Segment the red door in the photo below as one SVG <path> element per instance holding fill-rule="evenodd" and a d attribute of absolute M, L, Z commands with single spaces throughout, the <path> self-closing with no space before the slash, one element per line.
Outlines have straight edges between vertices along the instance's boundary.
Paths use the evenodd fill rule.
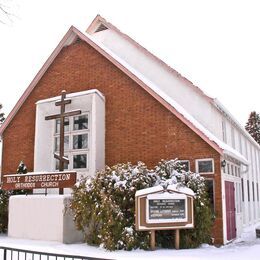
<path fill-rule="evenodd" d="M 227 233 L 227 240 L 231 240 L 235 238 L 236 238 L 236 233 L 235 208 L 235 191 L 234 184 L 233 182 L 225 181 L 225 187 L 226 205 L 226 215 Z"/>

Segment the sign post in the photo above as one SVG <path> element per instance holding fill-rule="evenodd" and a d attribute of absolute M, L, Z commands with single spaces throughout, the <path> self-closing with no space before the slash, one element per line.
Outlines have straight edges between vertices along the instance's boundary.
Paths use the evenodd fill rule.
<path fill-rule="evenodd" d="M 155 236 L 155 230 L 151 230 L 150 237 L 150 246 L 151 250 L 155 250 L 155 243 L 156 245 Z"/>
<path fill-rule="evenodd" d="M 176 185 L 169 185 L 166 190 L 162 186 L 158 186 L 137 191 L 135 197 L 135 209 L 136 215 L 135 222 L 136 230 L 141 231 L 151 231 L 150 244 L 151 250 L 155 250 L 155 230 L 175 230 L 175 248 L 179 250 L 180 234 L 180 229 L 185 229 L 194 228 L 194 223 L 193 202 L 194 194 L 192 190 L 187 188 L 182 190 L 176 189 Z"/>

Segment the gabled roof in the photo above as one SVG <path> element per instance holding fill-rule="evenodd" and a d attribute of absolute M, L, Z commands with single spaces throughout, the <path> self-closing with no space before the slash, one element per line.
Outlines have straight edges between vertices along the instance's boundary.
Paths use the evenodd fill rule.
<path fill-rule="evenodd" d="M 210 102 L 214 102 L 214 99 L 205 94 L 200 88 L 193 84 L 193 83 L 167 64 L 152 53 L 142 46 L 137 42 L 127 35 L 123 33 L 115 26 L 99 15 L 97 15 L 87 29 L 86 32 L 91 35 L 99 31 L 99 29 L 103 24 L 103 26 L 116 32 L 122 37 L 135 46 L 150 58 L 154 60 L 171 73 L 177 76 L 177 77 L 188 85 L 205 98 Z"/>
<path fill-rule="evenodd" d="M 182 107 L 166 94 L 160 90 L 160 88 L 147 79 L 123 60 L 117 56 L 104 46 L 98 42 L 90 35 L 82 32 L 73 26 L 72 25 L 43 66 L 16 104 L 0 128 L 0 135 L 2 135 L 5 130 L 29 95 L 57 56 L 64 47 L 71 44 L 79 38 L 87 43 L 116 66 L 137 83 L 146 91 L 151 95 L 185 124 L 194 132 L 197 134 L 214 149 L 221 154 L 228 154 L 243 163 L 248 165 L 248 161 L 239 153 L 235 150 L 218 139 L 211 133 L 193 117 L 185 111 L 186 110 Z"/>
<path fill-rule="evenodd" d="M 99 29 L 105 30 L 105 28 L 110 29 L 114 31 L 129 42 L 135 46 L 151 59 L 155 60 L 162 66 L 171 73 L 176 75 L 179 79 L 183 81 L 190 87 L 203 97 L 215 107 L 233 124 L 256 146 L 260 149 L 259 145 L 245 129 L 225 107 L 221 103 L 218 99 L 212 98 L 207 95 L 198 87 L 178 72 L 146 49 L 127 35 L 123 33 L 115 26 L 99 15 L 97 15 L 87 29 L 86 32 L 91 35 L 102 30 Z"/>

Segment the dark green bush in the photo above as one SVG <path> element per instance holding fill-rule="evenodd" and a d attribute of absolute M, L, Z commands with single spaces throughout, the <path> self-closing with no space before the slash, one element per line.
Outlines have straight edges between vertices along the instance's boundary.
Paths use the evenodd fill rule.
<path fill-rule="evenodd" d="M 196 174 L 189 172 L 184 172 L 181 166 L 176 160 L 166 161 L 162 160 L 153 170 L 148 170 L 145 164 L 140 161 L 136 166 L 130 163 L 124 164 L 119 164 L 112 167 L 107 167 L 102 171 L 98 172 L 94 177 L 82 179 L 73 189 L 73 197 L 70 206 L 74 214 L 74 218 L 77 228 L 85 233 L 86 243 L 102 246 L 109 250 L 115 250 L 120 249 L 131 250 L 136 248 L 149 249 L 149 236 L 148 232 L 137 232 L 135 229 L 135 194 L 137 190 L 159 185 L 177 184 L 191 188 L 194 192 L 196 196 L 194 208 L 195 216 L 195 223 L 196 227 L 192 230 L 181 231 L 181 248 L 195 247 L 202 243 L 207 242 L 210 236 L 210 232 L 212 219 L 203 178 Z M 157 233 L 157 245 L 164 247 L 171 247 L 171 242 L 173 245 L 173 231 L 162 231 Z"/>
<path fill-rule="evenodd" d="M 0 233 L 5 233 L 7 232 L 8 222 L 8 210 L 9 200 L 10 196 L 15 195 L 22 194 L 26 194 L 26 191 L 22 190 L 18 191 L 6 191 L 2 189 L 1 184 L 0 185 Z"/>
<path fill-rule="evenodd" d="M 1 189 L 1 186 L 0 188 L 0 233 L 5 233 L 7 232 L 8 218 L 8 204 L 10 193 L 5 191 Z"/>

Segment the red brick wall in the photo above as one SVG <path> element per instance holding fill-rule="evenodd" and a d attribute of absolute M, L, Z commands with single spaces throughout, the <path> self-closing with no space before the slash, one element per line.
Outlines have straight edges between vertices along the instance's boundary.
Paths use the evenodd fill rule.
<path fill-rule="evenodd" d="M 126 75 L 86 43 L 78 42 L 73 45 L 64 48 L 47 71 L 25 102 L 5 131 L 3 137 L 3 159 L 2 170 L 4 174 L 16 172 L 19 162 L 23 160 L 31 172 L 33 168 L 35 105 L 36 101 L 54 96 L 60 95 L 62 89 L 66 89 L 68 93 L 86 90 L 94 88 L 100 90 L 106 97 L 106 164 L 111 165 L 120 162 L 130 161 L 134 163 L 140 160 L 145 162 L 150 167 L 155 165 L 161 159 L 178 158 L 191 160 L 191 170 L 195 172 L 195 159 L 202 158 L 214 158 L 216 171 L 215 178 L 216 191 L 220 192 L 220 159 L 219 154 L 163 106 Z M 216 203 L 217 219 L 221 218 L 221 195 L 216 195 Z M 218 241 L 222 243 L 222 224 L 220 223 L 216 231 Z"/>

